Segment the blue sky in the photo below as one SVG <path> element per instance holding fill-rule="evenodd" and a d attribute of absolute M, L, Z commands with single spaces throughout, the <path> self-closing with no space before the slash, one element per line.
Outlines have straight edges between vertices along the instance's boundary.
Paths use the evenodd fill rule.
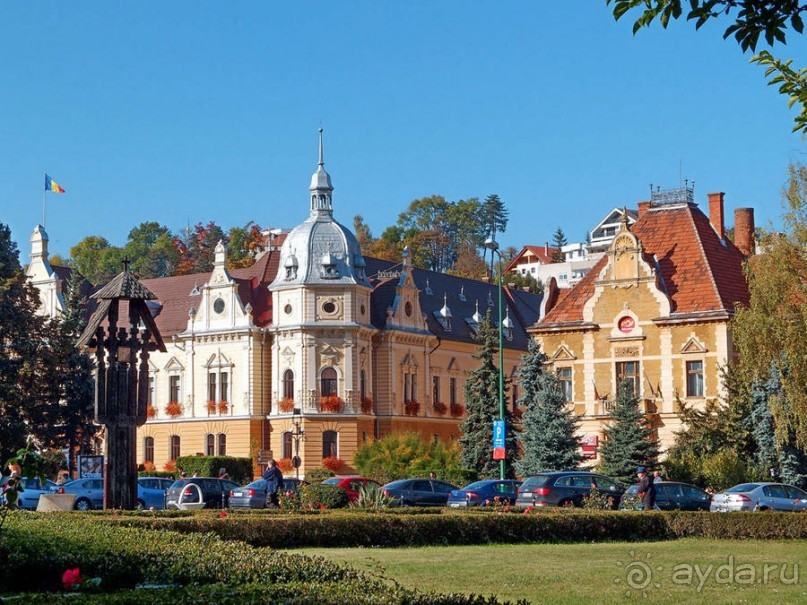
<path fill-rule="evenodd" d="M 498 2 L 385 2 L 4 2 L 0 9 L 0 221 L 10 225 L 24 262 L 28 262 L 30 232 L 41 220 L 44 171 L 67 190 L 65 195 L 48 194 L 47 221 L 51 253 L 65 254 L 86 235 L 100 235 L 122 246 L 131 227 L 154 219 L 177 232 L 188 224 L 213 221 L 226 228 L 254 221 L 264 227 L 292 228 L 308 215 L 307 187 L 316 163 L 317 128 L 324 125 L 326 166 L 333 179 L 335 216 L 347 226 L 360 213 L 378 236 L 412 200 L 436 193 L 453 200 L 498 193 L 510 210 L 510 225 L 500 239 L 503 246 L 544 243 L 560 225 L 571 241 L 580 240 L 613 206 L 632 206 L 648 197 L 649 184 L 677 187 L 680 175 L 696 182 L 696 201 L 706 208 L 706 192 L 725 191 L 729 224 L 736 206 L 754 206 L 758 225 L 778 224 L 788 162 L 803 159 L 805 141 L 791 132 L 794 113 L 732 40 L 722 41 L 723 24 L 696 32 L 687 22 L 632 35 L 630 19 L 615 23 L 603 0 Z M 804 40 L 796 37 L 778 53 L 807 64 Z"/>

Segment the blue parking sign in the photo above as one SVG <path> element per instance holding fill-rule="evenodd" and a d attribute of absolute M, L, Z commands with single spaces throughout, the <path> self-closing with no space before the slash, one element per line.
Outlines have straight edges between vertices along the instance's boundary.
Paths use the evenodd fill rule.
<path fill-rule="evenodd" d="M 493 425 L 493 460 L 505 460 L 505 449 L 506 445 L 505 436 L 505 420 L 494 420 Z"/>

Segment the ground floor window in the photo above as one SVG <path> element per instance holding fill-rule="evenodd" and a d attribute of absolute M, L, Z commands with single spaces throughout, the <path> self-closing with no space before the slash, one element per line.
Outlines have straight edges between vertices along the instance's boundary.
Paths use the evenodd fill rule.
<path fill-rule="evenodd" d="M 226 434 L 222 433 L 218 433 L 218 456 L 226 456 L 226 452 L 227 438 Z"/>
<path fill-rule="evenodd" d="M 330 457 L 338 457 L 338 445 L 337 441 L 338 433 L 335 431 L 325 431 L 323 434 L 323 447 L 322 454 L 323 458 Z"/>
<path fill-rule="evenodd" d="M 180 436 L 176 435 L 172 435 L 170 438 L 170 443 L 169 460 L 175 460 L 180 457 Z"/>
<path fill-rule="evenodd" d="M 150 462 L 154 462 L 154 437 L 148 436 L 144 440 L 144 461 Z"/>
<path fill-rule="evenodd" d="M 205 455 L 210 456 L 215 455 L 215 436 L 212 434 L 207 434 L 205 440 Z"/>

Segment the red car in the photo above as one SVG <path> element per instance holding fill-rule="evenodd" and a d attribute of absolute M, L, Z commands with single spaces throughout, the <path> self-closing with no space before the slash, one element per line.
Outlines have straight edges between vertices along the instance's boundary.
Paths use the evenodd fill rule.
<path fill-rule="evenodd" d="M 343 489 L 348 495 L 349 502 L 353 503 L 357 501 L 359 497 L 359 489 L 362 485 L 367 486 L 374 486 L 380 488 L 380 484 L 376 481 L 372 479 L 360 476 L 338 476 L 326 479 L 321 483 L 329 485 L 335 485 Z"/>

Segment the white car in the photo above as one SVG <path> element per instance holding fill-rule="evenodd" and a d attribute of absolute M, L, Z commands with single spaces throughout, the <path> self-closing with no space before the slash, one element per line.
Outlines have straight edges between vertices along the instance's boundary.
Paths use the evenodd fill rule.
<path fill-rule="evenodd" d="M 807 492 L 791 485 L 768 482 L 741 483 L 723 492 L 716 494 L 712 497 L 710 508 L 711 512 L 760 511 L 770 510 L 779 511 L 799 512 L 807 510 Z"/>

